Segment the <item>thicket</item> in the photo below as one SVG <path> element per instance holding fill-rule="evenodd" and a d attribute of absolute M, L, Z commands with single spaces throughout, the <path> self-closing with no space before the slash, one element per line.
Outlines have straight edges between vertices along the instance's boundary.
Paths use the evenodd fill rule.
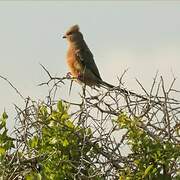
<path fill-rule="evenodd" d="M 180 101 L 172 97 L 179 97 L 179 92 L 173 88 L 175 78 L 169 88 L 165 88 L 164 82 L 162 77 L 155 77 L 150 90 L 146 90 L 143 85 L 138 82 L 144 93 L 143 96 L 127 90 L 125 92 L 122 85 L 122 76 L 119 80 L 119 85 L 112 89 L 104 89 L 102 90 L 94 89 L 93 92 L 87 87 L 83 89 L 79 96 L 81 103 L 67 101 L 56 95 L 58 90 L 62 86 L 66 86 L 66 81 L 71 81 L 66 77 L 60 78 L 51 76 L 49 72 L 43 67 L 48 74 L 49 80 L 41 85 L 46 85 L 51 88 L 45 100 L 36 100 L 29 98 L 24 98 L 14 86 L 8 80 L 4 78 L 16 91 L 24 100 L 24 107 L 15 106 L 16 111 L 15 126 L 11 134 L 8 133 L 6 122 L 11 120 L 6 112 L 2 113 L 0 120 L 0 179 L 5 179 L 13 180 L 20 179 L 35 180 L 81 179 L 93 179 L 97 180 L 106 179 L 133 180 L 180 180 Z"/>

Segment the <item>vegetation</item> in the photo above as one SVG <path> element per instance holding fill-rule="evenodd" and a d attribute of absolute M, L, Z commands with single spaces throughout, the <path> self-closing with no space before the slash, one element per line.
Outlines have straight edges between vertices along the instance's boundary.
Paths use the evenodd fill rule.
<path fill-rule="evenodd" d="M 68 179 L 93 179 L 97 180 L 106 179 L 133 180 L 139 180 L 143 179 L 148 180 L 180 180 L 180 102 L 174 98 L 178 92 L 173 89 L 174 80 L 170 87 L 166 91 L 162 77 L 157 84 L 157 77 L 155 78 L 149 93 L 140 83 L 145 95 L 140 95 L 127 91 L 123 91 L 120 86 L 110 90 L 99 91 L 94 89 L 94 95 L 88 91 L 88 88 L 83 89 L 81 96 L 80 94 L 81 103 L 70 102 L 57 98 L 56 95 L 59 83 L 63 83 L 67 78 L 57 78 L 53 77 L 49 74 L 50 80 L 40 85 L 49 85 L 52 87 L 46 100 L 44 101 L 36 101 L 29 98 L 24 98 L 25 102 L 24 107 L 16 107 L 17 114 L 16 119 L 16 123 L 13 133 L 9 135 L 6 123 L 9 120 L 6 112 L 2 113 L 0 121 L 0 179 L 5 179 L 14 180 L 19 179 L 36 180 L 45 179 L 49 180 Z"/>

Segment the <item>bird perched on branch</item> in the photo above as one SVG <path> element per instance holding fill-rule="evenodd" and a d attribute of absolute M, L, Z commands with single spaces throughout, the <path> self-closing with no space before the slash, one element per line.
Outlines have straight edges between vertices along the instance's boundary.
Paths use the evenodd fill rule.
<path fill-rule="evenodd" d="M 94 86 L 100 87 L 101 86 L 111 88 L 115 87 L 114 86 L 102 80 L 98 69 L 96 65 L 94 60 L 93 55 L 87 45 L 80 30 L 78 25 L 74 25 L 67 31 L 63 37 L 67 39 L 68 43 L 67 59 L 67 63 L 70 71 L 71 76 L 75 78 L 79 81 L 91 87 Z"/>
<path fill-rule="evenodd" d="M 109 88 L 113 88 L 116 87 L 102 80 L 98 69 L 96 65 L 94 60 L 93 55 L 87 45 L 80 30 L 78 25 L 73 25 L 75 26 L 70 27 L 63 37 L 67 39 L 68 43 L 67 59 L 67 63 L 70 71 L 71 76 L 80 82 L 81 82 L 91 87 L 93 86 Z M 150 100 L 147 98 L 130 91 L 128 91 L 119 87 L 118 90 L 120 90 L 123 94 L 130 95 L 146 100 Z"/>

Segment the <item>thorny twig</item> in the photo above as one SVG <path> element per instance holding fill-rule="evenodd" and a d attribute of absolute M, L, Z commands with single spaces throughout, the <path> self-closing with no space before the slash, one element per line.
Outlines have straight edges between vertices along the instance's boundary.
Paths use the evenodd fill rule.
<path fill-rule="evenodd" d="M 73 109 L 73 113 L 70 114 L 73 121 L 83 128 L 92 128 L 92 139 L 89 139 L 84 135 L 80 153 L 81 157 L 80 164 L 74 177 L 75 178 L 83 176 L 82 169 L 87 162 L 90 165 L 99 167 L 101 174 L 104 172 L 105 177 L 113 178 L 116 177 L 118 171 L 123 168 L 125 164 L 132 164 L 132 158 L 130 153 L 123 157 L 121 147 L 127 144 L 127 138 L 128 132 L 123 129 L 120 129 L 116 121 L 121 113 L 126 113 L 130 119 L 137 119 L 141 120 L 139 124 L 137 124 L 138 128 L 144 131 L 149 137 L 155 141 L 159 141 L 163 142 L 169 140 L 175 145 L 180 143 L 180 139 L 177 135 L 176 132 L 180 125 L 180 100 L 174 99 L 170 96 L 171 92 L 179 93 L 173 89 L 175 78 L 168 89 L 165 88 L 165 84 L 161 76 L 160 82 L 157 83 L 157 74 L 153 81 L 150 91 L 146 90 L 144 86 L 137 80 L 145 95 L 139 95 L 125 89 L 123 93 L 121 86 L 122 82 L 122 78 L 119 79 L 119 86 L 112 89 L 106 89 L 102 91 L 95 89 L 92 94 L 87 88 L 83 88 L 83 93 L 80 95 L 81 103 L 72 102 L 65 99 L 61 99 L 64 103 L 69 105 Z M 19 148 L 25 152 L 27 151 L 27 140 L 32 138 L 34 132 L 40 132 L 43 125 L 37 118 L 37 109 L 43 103 L 34 101 L 30 98 L 26 99 L 25 108 L 23 109 L 16 106 L 17 114 L 17 123 L 18 127 L 14 132 L 18 141 L 16 147 L 18 153 Z M 64 81 L 70 79 L 66 77 L 61 78 L 57 77 L 53 77 L 45 67 L 41 65 L 42 67 L 48 75 L 49 80 L 39 85 L 49 85 L 53 81 L 48 97 L 48 102 L 46 102 L 46 106 L 48 106 L 51 112 L 52 109 L 59 99 L 56 95 L 57 89 L 60 88 L 58 84 L 60 83 L 65 85 Z M 84 158 L 83 150 L 87 144 L 93 148 L 97 152 L 97 156 L 88 160 Z M 21 168 L 19 165 L 14 169 L 13 176 L 17 175 Z M 16 155 L 11 158 L 11 164 L 19 157 Z M 177 169 L 175 161 L 171 171 Z M 42 157 L 34 157 L 38 162 L 38 158 L 49 158 L 44 156 Z M 31 167 L 34 161 L 28 164 Z M 29 158 L 28 162 L 32 160 Z M 78 136 L 78 133 L 74 135 Z"/>

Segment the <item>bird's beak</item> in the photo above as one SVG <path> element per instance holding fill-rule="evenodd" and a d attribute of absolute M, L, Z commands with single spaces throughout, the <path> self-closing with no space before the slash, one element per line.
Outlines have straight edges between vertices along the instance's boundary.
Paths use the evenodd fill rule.
<path fill-rule="evenodd" d="M 65 34 L 62 38 L 67 38 Z"/>

